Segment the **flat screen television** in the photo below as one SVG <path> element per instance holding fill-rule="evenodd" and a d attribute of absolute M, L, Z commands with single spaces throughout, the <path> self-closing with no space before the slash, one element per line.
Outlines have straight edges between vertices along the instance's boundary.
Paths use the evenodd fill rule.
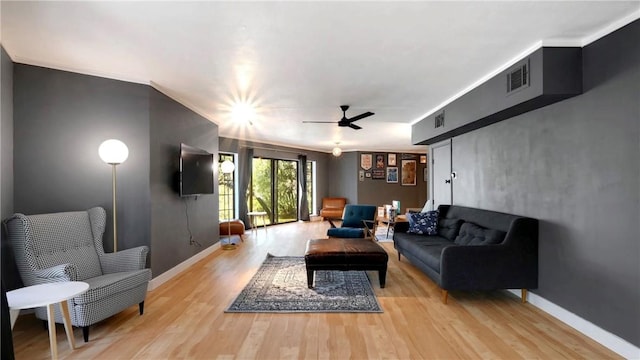
<path fill-rule="evenodd" d="M 181 143 L 180 156 L 180 182 L 179 189 L 181 197 L 194 196 L 214 193 L 214 173 L 213 169 L 214 161 L 214 155 L 204 150 Z"/>

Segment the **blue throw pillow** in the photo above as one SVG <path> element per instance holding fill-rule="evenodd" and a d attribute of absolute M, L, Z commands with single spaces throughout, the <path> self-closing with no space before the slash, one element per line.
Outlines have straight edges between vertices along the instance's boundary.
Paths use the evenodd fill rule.
<path fill-rule="evenodd" d="M 409 223 L 409 228 L 406 233 L 420 234 L 427 235 L 437 235 L 438 211 L 436 210 L 434 211 L 430 211 L 423 213 L 412 213 L 408 215 Z"/>

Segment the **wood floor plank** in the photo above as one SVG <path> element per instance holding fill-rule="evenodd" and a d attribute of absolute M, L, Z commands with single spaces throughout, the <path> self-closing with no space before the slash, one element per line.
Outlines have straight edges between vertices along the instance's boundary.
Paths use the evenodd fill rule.
<path fill-rule="evenodd" d="M 248 283 L 268 254 L 280 256 L 303 256 L 307 238 L 324 238 L 329 224 L 325 222 L 279 224 L 248 235 L 235 251 L 217 250 L 181 274 L 149 293 L 145 302 L 145 314 L 139 317 L 136 305 L 91 327 L 90 343 L 84 343 L 79 328 L 74 334 L 78 348 L 72 352 L 67 344 L 62 325 L 57 326 L 59 358 L 64 359 L 396 359 L 507 359 L 554 358 L 618 359 L 616 354 L 529 304 L 521 304 L 517 297 L 502 291 L 481 293 L 451 292 L 448 305 L 442 304 L 439 287 L 403 257 L 399 262 L 392 243 L 382 243 L 389 256 L 386 288 L 380 289 L 377 272 L 367 272 L 384 313 L 379 314 L 347 313 L 302 313 L 280 314 L 224 313 L 225 309 Z M 14 331 L 14 344 L 17 359 L 50 359 L 48 336 L 40 321 L 32 315 L 19 316 Z"/>

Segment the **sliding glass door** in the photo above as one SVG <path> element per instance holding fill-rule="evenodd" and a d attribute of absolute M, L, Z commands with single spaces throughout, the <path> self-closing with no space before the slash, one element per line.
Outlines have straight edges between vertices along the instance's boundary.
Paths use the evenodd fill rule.
<path fill-rule="evenodd" d="M 267 214 L 266 224 L 276 224 L 288 222 L 297 221 L 298 205 L 297 161 L 275 159 L 253 158 L 252 181 L 249 197 L 249 205 L 250 211 L 265 211 Z M 257 217 L 258 225 L 262 225 L 262 221 Z"/>

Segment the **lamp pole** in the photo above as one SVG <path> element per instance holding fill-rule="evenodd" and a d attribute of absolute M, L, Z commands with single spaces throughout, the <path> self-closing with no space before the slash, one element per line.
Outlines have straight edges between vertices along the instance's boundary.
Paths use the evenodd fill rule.
<path fill-rule="evenodd" d="M 122 141 L 114 139 L 110 139 L 104 141 L 99 147 L 98 152 L 101 159 L 106 163 L 112 166 L 112 186 L 113 218 L 113 252 L 117 252 L 117 219 L 116 212 L 117 214 L 116 199 L 116 166 L 125 161 L 128 157 L 128 148 Z"/>

